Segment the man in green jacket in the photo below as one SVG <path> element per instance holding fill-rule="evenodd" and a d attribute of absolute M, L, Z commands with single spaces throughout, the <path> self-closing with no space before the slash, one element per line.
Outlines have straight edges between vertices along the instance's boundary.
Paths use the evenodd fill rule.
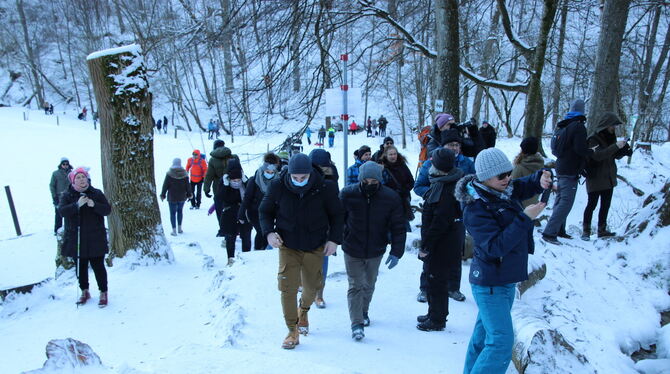
<path fill-rule="evenodd" d="M 59 165 L 56 170 L 52 174 L 49 186 L 52 197 L 52 201 L 55 208 L 55 218 L 54 235 L 57 234 L 58 229 L 62 227 L 63 219 L 58 210 L 59 201 L 61 193 L 67 190 L 69 185 L 68 175 L 72 168 L 67 157 L 62 157 Z"/>

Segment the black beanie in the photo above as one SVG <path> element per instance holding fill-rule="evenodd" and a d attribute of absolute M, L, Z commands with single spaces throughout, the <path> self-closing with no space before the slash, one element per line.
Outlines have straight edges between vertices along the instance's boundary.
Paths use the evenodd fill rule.
<path fill-rule="evenodd" d="M 440 144 L 443 146 L 449 143 L 454 142 L 458 142 L 462 144 L 462 139 L 459 134 L 458 130 L 454 128 L 455 129 L 449 129 L 445 131 L 442 131 L 440 135 Z"/>
<path fill-rule="evenodd" d="M 218 139 L 214 141 L 213 146 L 214 149 L 225 146 L 225 142 L 222 140 Z"/>
<path fill-rule="evenodd" d="M 455 158 L 455 154 L 451 150 L 444 148 L 438 148 L 432 152 L 432 165 L 437 169 L 443 172 L 448 172 L 452 170 L 454 166 Z"/>
<path fill-rule="evenodd" d="M 384 139 L 383 143 L 381 144 L 384 144 L 390 141 L 393 145 L 394 143 L 394 141 L 392 137 L 388 136 L 387 135 Z"/>
<path fill-rule="evenodd" d="M 228 165 L 228 175 L 229 179 L 241 179 L 242 177 L 242 168 L 240 163 L 237 158 L 233 158 L 229 160 Z"/>
<path fill-rule="evenodd" d="M 312 162 L 308 156 L 302 153 L 298 153 L 293 155 L 289 161 L 288 166 L 288 170 L 289 174 L 309 174 L 312 170 Z"/>
<path fill-rule="evenodd" d="M 535 137 L 528 137 L 523 139 L 520 145 L 523 154 L 530 155 L 532 155 L 538 152 L 539 143 L 537 138 Z"/>

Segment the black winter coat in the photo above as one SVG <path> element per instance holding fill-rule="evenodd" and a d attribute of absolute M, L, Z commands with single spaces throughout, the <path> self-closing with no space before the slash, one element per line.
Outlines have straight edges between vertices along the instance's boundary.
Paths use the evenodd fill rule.
<path fill-rule="evenodd" d="M 595 150 L 587 162 L 586 185 L 588 193 L 612 189 L 617 185 L 617 166 L 615 160 L 632 155 L 632 150 L 627 143 L 621 150 L 616 144 L 617 140 L 615 134 L 611 133 L 607 130 L 609 126 L 616 126 L 621 124 L 618 118 L 609 112 L 603 115 L 595 129 L 595 132 L 588 137 L 588 147 Z"/>
<path fill-rule="evenodd" d="M 489 148 L 495 147 L 497 135 L 495 129 L 489 124 L 488 126 L 479 128 L 479 132 L 482 139 L 484 149 Z"/>
<path fill-rule="evenodd" d="M 192 192 L 188 177 L 188 173 L 182 168 L 174 169 L 170 168 L 165 177 L 162 188 L 160 197 L 165 200 L 166 194 L 168 202 L 182 202 L 192 197 Z"/>
<path fill-rule="evenodd" d="M 381 256 L 385 253 L 388 242 L 388 234 L 391 233 L 391 249 L 390 254 L 400 258 L 404 252 L 406 237 L 405 219 L 399 195 L 390 188 L 383 186 L 369 198 L 361 189 L 361 183 L 345 186 L 340 193 L 340 197 L 345 213 L 345 220 L 344 239 L 342 245 L 343 251 L 352 257 L 368 259 Z"/>
<path fill-rule="evenodd" d="M 108 243 L 104 220 L 104 216 L 110 215 L 111 207 L 104 194 L 99 190 L 90 186 L 84 193 L 95 202 L 93 207 L 84 204 L 80 209 L 77 204 L 81 194 L 75 190 L 71 185 L 61 196 L 58 208 L 60 213 L 64 218 L 64 235 L 62 251 L 63 255 L 69 257 L 77 257 L 77 247 L 79 247 L 79 257 L 84 258 L 103 257 L 108 251 Z"/>
<path fill-rule="evenodd" d="M 463 131 L 460 129 L 462 139 L 461 152 L 465 157 L 476 157 L 479 152 L 483 149 L 483 142 L 477 126 L 468 126 L 466 132 L 469 137 L 463 137 Z M 441 131 L 435 123 L 432 129 L 428 136 L 430 139 L 427 146 L 429 156 L 432 152 L 432 151 L 442 146 L 441 141 Z"/>
<path fill-rule="evenodd" d="M 222 207 L 222 212 L 220 222 L 221 233 L 224 235 L 238 235 L 241 224 L 238 220 L 238 215 L 242 201 L 241 195 L 239 189 L 235 189 L 230 186 L 230 181 L 227 174 L 225 174 L 214 198 L 217 204 Z M 246 186 L 250 185 L 245 175 L 242 179 L 246 194 Z M 249 222 L 245 222 L 244 225 L 249 225 Z"/>
<path fill-rule="evenodd" d="M 431 188 L 435 188 L 434 184 L 439 183 L 443 184 L 440 196 L 436 203 L 428 203 L 424 205 L 422 216 L 422 225 L 421 229 L 422 245 L 422 251 L 429 253 L 444 250 L 446 246 L 455 246 L 460 251 L 463 246 L 464 238 L 462 227 L 462 213 L 460 205 L 454 196 L 454 192 L 457 181 L 463 176 L 463 172 L 458 169 L 453 169 L 453 172 L 441 177 L 439 182 L 431 181 Z"/>
<path fill-rule="evenodd" d="M 573 176 L 577 176 L 581 174 L 585 167 L 587 158 L 593 154 L 593 150 L 587 147 L 587 134 L 585 126 L 586 117 L 582 115 L 560 121 L 557 125 L 558 128 L 567 126 L 566 133 L 567 140 L 566 144 L 570 146 L 564 151 L 562 156 L 557 158 L 556 165 L 556 171 L 557 175 Z"/>
<path fill-rule="evenodd" d="M 339 245 L 342 241 L 342 236 L 344 215 L 342 206 L 338 197 L 336 184 L 325 179 L 320 169 L 314 167 L 310 175 L 308 184 L 302 188 L 297 188 L 291 184 L 290 175 L 287 169 L 282 170 L 278 178 L 272 181 L 265 196 L 260 205 L 259 210 L 261 228 L 264 236 L 275 231 L 282 238 L 284 246 L 296 250 L 313 251 L 321 247 L 329 240 Z"/>
<path fill-rule="evenodd" d="M 259 221 L 259 207 L 261 202 L 265 195 L 256 182 L 256 178 L 263 178 L 262 173 L 256 173 L 254 176 L 250 177 L 246 185 L 244 198 L 238 212 L 238 219 L 251 222 L 255 224 Z"/>

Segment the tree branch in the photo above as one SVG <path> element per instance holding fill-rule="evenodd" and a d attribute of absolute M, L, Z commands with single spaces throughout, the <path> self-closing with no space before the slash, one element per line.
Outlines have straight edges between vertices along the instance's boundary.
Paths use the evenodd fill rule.
<path fill-rule="evenodd" d="M 531 47 L 520 40 L 514 31 L 511 26 L 511 20 L 504 0 L 497 0 L 500 12 L 503 28 L 509 40 L 515 47 L 524 57 L 529 63 L 532 63 L 535 50 L 535 47 Z"/>
<path fill-rule="evenodd" d="M 502 90 L 526 93 L 528 92 L 528 82 L 523 83 L 515 82 L 510 82 L 495 80 L 483 77 L 470 70 L 466 66 L 460 65 L 460 71 L 462 75 L 476 83 L 482 86 L 500 89 Z"/>

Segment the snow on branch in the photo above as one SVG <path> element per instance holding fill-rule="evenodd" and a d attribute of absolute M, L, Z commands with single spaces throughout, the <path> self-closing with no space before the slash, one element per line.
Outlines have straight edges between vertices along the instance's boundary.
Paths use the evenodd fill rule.
<path fill-rule="evenodd" d="M 531 61 L 533 57 L 535 51 L 535 47 L 530 46 L 521 40 L 513 29 L 511 25 L 511 20 L 504 0 L 496 0 L 499 6 L 503 27 L 506 34 L 511 43 L 517 48 L 527 61 Z"/>
<path fill-rule="evenodd" d="M 437 58 L 437 52 L 431 49 L 421 42 L 416 39 L 411 32 L 408 31 L 405 27 L 401 25 L 386 11 L 374 5 L 374 1 L 368 0 L 358 0 L 358 3 L 363 7 L 363 15 L 368 16 L 374 16 L 383 19 L 392 26 L 400 33 L 401 33 L 409 47 L 420 52 L 425 56 L 431 58 Z"/>
<path fill-rule="evenodd" d="M 526 93 L 528 92 L 528 83 L 513 82 L 509 82 L 491 79 L 481 76 L 470 70 L 466 67 L 460 64 L 460 71 L 464 76 L 478 84 L 482 86 L 490 87 L 500 89 L 507 91 L 512 91 Z"/>

